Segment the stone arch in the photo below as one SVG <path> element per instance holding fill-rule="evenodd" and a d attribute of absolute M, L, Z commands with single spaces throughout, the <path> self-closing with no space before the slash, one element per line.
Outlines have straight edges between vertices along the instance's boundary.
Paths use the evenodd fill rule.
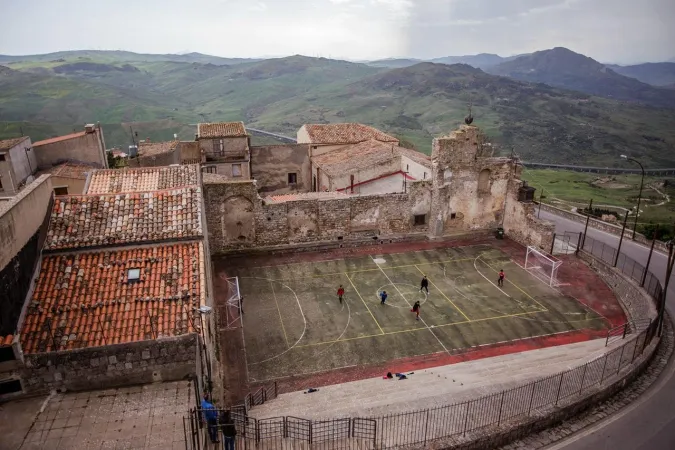
<path fill-rule="evenodd" d="M 253 203 L 247 198 L 243 196 L 238 195 L 226 198 L 222 201 L 220 211 L 221 215 L 220 220 L 223 239 L 225 243 L 231 243 L 252 244 L 255 240 L 255 223 Z"/>
<path fill-rule="evenodd" d="M 486 168 L 481 170 L 478 177 L 478 193 L 488 193 L 490 190 L 490 183 L 491 171 Z"/>

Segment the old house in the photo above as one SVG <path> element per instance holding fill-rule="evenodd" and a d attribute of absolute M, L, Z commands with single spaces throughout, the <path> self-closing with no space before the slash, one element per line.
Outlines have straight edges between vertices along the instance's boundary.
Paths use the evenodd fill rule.
<path fill-rule="evenodd" d="M 75 163 L 62 163 L 48 169 L 38 172 L 37 175 L 45 174 L 46 173 L 51 175 L 51 180 L 55 195 L 59 195 L 80 194 L 84 193 L 85 186 L 88 174 L 97 168 L 91 164 Z"/>
<path fill-rule="evenodd" d="M 199 123 L 196 136 L 205 164 L 205 170 L 210 173 L 216 173 L 234 179 L 250 179 L 250 173 L 250 140 L 243 122 L 226 122 L 222 123 Z"/>
<path fill-rule="evenodd" d="M 93 164 L 99 167 L 105 168 L 108 167 L 102 128 L 99 124 L 87 124 L 83 131 L 44 140 L 33 143 L 34 150 L 38 168 L 42 169 L 46 169 L 63 162 L 76 162 Z"/>
<path fill-rule="evenodd" d="M 0 196 L 11 196 L 17 193 L 35 171 L 37 167 L 37 164 L 30 137 L 18 137 L 18 138 L 3 140 L 0 141 Z"/>

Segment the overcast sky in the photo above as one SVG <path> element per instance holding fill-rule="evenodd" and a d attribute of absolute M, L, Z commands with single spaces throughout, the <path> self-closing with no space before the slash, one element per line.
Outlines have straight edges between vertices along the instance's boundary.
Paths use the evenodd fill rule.
<path fill-rule="evenodd" d="M 358 60 L 391 57 L 427 58 L 482 53 L 496 53 L 504 56 L 563 46 L 605 62 L 629 63 L 675 59 L 675 0 L 182 0 L 0 0 L 0 54 L 32 54 L 77 49 L 126 50 L 148 53 L 178 53 L 192 51 L 227 57 L 283 56 L 297 54 Z"/>

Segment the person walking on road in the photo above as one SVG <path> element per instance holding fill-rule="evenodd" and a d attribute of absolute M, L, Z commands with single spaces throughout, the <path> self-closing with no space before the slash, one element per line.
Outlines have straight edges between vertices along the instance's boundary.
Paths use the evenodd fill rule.
<path fill-rule="evenodd" d="M 428 286 L 429 282 L 426 276 L 427 275 L 424 275 L 421 281 L 420 287 L 420 291 L 425 290 L 427 294 L 429 293 Z"/>
<path fill-rule="evenodd" d="M 340 285 L 337 291 L 338 299 L 339 297 L 339 302 L 342 303 L 343 299 L 343 298 L 345 291 L 342 285 Z"/>
<path fill-rule="evenodd" d="M 381 305 L 385 305 L 386 299 L 387 299 L 387 295 L 386 291 L 382 291 L 380 294 L 381 301 Z"/>

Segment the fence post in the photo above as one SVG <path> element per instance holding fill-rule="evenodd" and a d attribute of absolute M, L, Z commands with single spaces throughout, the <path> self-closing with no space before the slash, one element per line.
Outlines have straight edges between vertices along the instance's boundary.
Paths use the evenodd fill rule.
<path fill-rule="evenodd" d="M 551 246 L 550 255 L 554 255 L 553 254 L 555 243 L 556 237 L 556 233 L 554 233 L 553 236 L 552 242 Z"/>
<path fill-rule="evenodd" d="M 628 211 L 626 211 L 621 234 L 620 239 L 616 253 L 616 254 L 613 266 L 616 267 L 618 262 L 618 260 L 620 253 L 623 238 L 626 226 L 626 224 L 628 216 Z M 638 213 L 639 215 L 639 210 Z"/>
<path fill-rule="evenodd" d="M 313 428 L 312 426 L 313 422 L 311 421 L 309 421 L 309 441 L 310 447 L 312 443 Z"/>
<path fill-rule="evenodd" d="M 424 435 L 424 444 L 426 445 L 427 440 L 427 436 L 429 419 L 429 415 L 430 411 L 427 409 L 426 413 L 426 417 Z"/>
<path fill-rule="evenodd" d="M 656 234 L 656 230 L 654 235 L 653 238 L 648 258 L 640 286 L 644 287 L 651 260 L 655 244 L 657 238 Z"/>
<path fill-rule="evenodd" d="M 626 346 L 625 343 L 622 347 L 622 349 L 619 361 L 617 365 L 617 374 L 618 374 L 621 368 L 621 364 L 624 352 Z"/>
<path fill-rule="evenodd" d="M 559 399 L 560 394 L 565 372 L 562 372 L 560 376 L 560 381 L 557 393 L 556 401 L 555 406 L 557 406 Z"/>
<path fill-rule="evenodd" d="M 464 437 L 466 434 L 468 422 L 469 411 L 471 403 L 472 402 L 467 402 L 467 409 L 466 413 L 464 426 L 463 433 Z"/>
<path fill-rule="evenodd" d="M 505 392 L 506 391 L 503 391 L 500 403 L 500 406 L 498 418 L 498 426 L 500 426 L 504 400 Z"/>
<path fill-rule="evenodd" d="M 528 410 L 528 417 L 531 413 L 531 410 L 533 401 L 535 388 L 536 386 L 536 382 L 531 383 L 533 387 L 532 391 L 529 405 Z"/>
<path fill-rule="evenodd" d="M 580 386 L 579 394 L 580 396 L 583 390 L 583 385 L 585 378 L 586 373 L 588 365 L 588 363 L 587 362 L 584 366 L 584 372 L 583 370 Z"/>
<path fill-rule="evenodd" d="M 608 354 L 606 354 L 605 357 L 602 374 L 601 377 L 600 383 L 601 385 L 604 379 L 604 375 L 607 363 L 608 358 Z"/>
<path fill-rule="evenodd" d="M 582 241 L 582 237 L 583 233 L 580 232 L 579 234 L 577 246 L 575 253 L 577 256 L 581 249 Z"/>

